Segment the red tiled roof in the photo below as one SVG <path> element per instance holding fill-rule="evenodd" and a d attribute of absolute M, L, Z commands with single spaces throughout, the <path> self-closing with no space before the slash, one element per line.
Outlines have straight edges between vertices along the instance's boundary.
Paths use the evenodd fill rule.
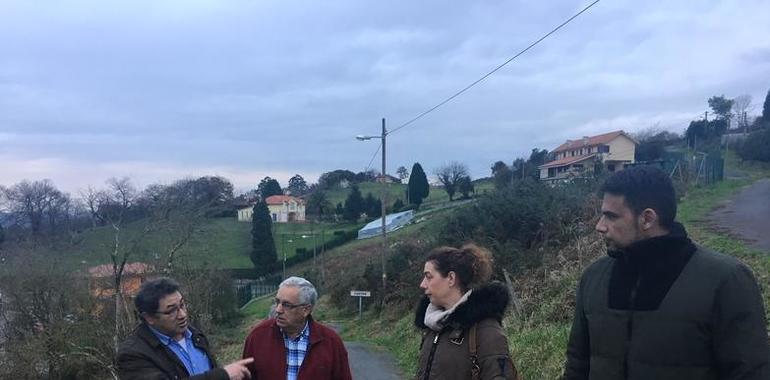
<path fill-rule="evenodd" d="M 617 131 L 611 132 L 603 134 L 575 140 L 568 140 L 552 151 L 552 153 L 556 153 L 573 149 L 577 149 L 582 147 L 586 147 L 607 144 L 619 136 L 623 135 L 630 138 L 623 130 L 619 130 Z"/>
<path fill-rule="evenodd" d="M 296 197 L 285 195 L 274 195 L 266 198 L 265 200 L 268 205 L 280 205 L 291 200 L 293 200 L 298 203 L 303 204 L 305 202 L 301 199 Z"/>
<path fill-rule="evenodd" d="M 123 274 L 140 274 L 145 273 L 152 272 L 156 269 L 151 265 L 140 262 L 133 263 L 127 263 L 124 267 Z M 107 277 L 113 275 L 113 264 L 104 264 L 88 268 L 88 272 L 90 276 L 95 277 Z"/>
<path fill-rule="evenodd" d="M 540 169 L 554 167 L 563 166 L 583 161 L 596 156 L 596 153 L 580 156 L 572 156 L 549 162 L 539 166 Z"/>

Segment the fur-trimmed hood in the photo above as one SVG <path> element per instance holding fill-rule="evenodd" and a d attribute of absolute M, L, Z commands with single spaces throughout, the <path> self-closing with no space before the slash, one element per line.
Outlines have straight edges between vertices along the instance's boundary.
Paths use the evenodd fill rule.
<path fill-rule="evenodd" d="M 489 318 L 494 318 L 499 321 L 502 321 L 504 313 L 510 301 L 510 295 L 506 286 L 499 282 L 491 282 L 472 291 L 467 301 L 456 308 L 454 312 L 450 314 L 446 322 L 446 326 L 458 329 L 466 328 L 483 320 Z M 430 302 L 428 296 L 423 296 L 416 309 L 415 318 L 415 326 L 421 329 L 428 329 L 424 322 L 426 311 Z"/>

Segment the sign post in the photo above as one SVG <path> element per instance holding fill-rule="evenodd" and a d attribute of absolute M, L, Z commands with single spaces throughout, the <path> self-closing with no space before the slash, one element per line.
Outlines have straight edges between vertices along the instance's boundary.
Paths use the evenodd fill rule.
<path fill-rule="evenodd" d="M 362 303 L 363 297 L 371 297 L 371 292 L 369 291 L 351 290 L 350 293 L 351 296 L 360 298 L 359 299 L 359 321 L 362 317 Z"/>

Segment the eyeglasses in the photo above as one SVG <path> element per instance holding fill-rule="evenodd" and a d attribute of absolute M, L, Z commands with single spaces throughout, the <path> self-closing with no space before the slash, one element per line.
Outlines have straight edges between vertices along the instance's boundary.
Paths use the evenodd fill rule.
<path fill-rule="evenodd" d="M 155 314 L 160 314 L 172 317 L 173 318 L 177 318 L 178 314 L 180 310 L 184 310 L 186 314 L 189 306 L 189 304 L 184 301 L 183 301 L 177 306 L 173 306 L 170 310 L 161 312 L 161 311 L 156 312 Z"/>
<path fill-rule="evenodd" d="M 299 307 L 309 305 L 305 303 L 301 304 L 293 304 L 288 302 L 282 301 L 278 299 L 274 299 L 272 303 L 276 308 L 279 305 L 284 309 L 288 310 L 292 310 Z"/>

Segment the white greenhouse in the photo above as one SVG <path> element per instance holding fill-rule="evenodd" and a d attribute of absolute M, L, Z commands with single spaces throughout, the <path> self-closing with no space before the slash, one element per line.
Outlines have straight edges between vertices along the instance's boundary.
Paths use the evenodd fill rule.
<path fill-rule="evenodd" d="M 402 212 L 386 215 L 385 221 L 386 231 L 389 232 L 394 231 L 409 223 L 414 217 L 414 209 Z M 382 230 L 382 218 L 378 218 L 364 226 L 363 228 L 358 231 L 358 239 L 362 239 L 374 237 L 380 235 Z"/>

